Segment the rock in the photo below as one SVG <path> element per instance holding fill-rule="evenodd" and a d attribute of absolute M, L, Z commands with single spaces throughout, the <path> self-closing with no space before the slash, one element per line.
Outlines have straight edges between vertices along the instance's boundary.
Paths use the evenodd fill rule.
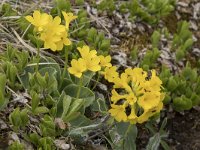
<path fill-rule="evenodd" d="M 60 129 L 65 130 L 66 129 L 66 125 L 62 119 L 60 118 L 55 118 L 55 122 L 54 120 L 55 123 Z"/>
<path fill-rule="evenodd" d="M 1 119 L 0 120 L 0 129 L 3 130 L 8 128 L 7 124 Z"/>
<path fill-rule="evenodd" d="M 67 144 L 65 140 L 55 140 L 54 142 L 57 148 L 63 150 L 69 150 L 70 148 L 70 144 Z"/>
<path fill-rule="evenodd" d="M 194 11 L 193 12 L 193 18 L 196 19 L 200 19 L 200 2 L 198 3 L 196 3 L 193 7 Z"/>
<path fill-rule="evenodd" d="M 197 31 L 198 29 L 198 27 L 195 21 L 190 21 L 190 26 L 193 30 Z"/>
<path fill-rule="evenodd" d="M 192 51 L 192 53 L 198 57 L 200 57 L 200 49 L 198 48 L 194 48 Z"/>
<path fill-rule="evenodd" d="M 119 51 L 114 51 L 113 55 L 112 56 L 112 61 L 113 61 L 117 64 L 115 65 L 126 67 L 127 65 L 127 54 L 123 52 Z"/>
<path fill-rule="evenodd" d="M 189 5 L 189 3 L 181 2 L 180 1 L 176 4 L 183 7 L 188 7 Z"/>
<path fill-rule="evenodd" d="M 105 98 L 103 94 L 98 92 L 95 92 L 96 97 L 97 99 L 101 99 L 104 100 Z"/>

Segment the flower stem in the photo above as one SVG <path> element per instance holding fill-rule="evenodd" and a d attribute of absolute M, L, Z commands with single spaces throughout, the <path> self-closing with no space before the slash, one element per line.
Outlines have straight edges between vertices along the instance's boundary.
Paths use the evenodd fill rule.
<path fill-rule="evenodd" d="M 61 80 L 59 88 L 59 90 L 62 86 L 66 72 L 68 64 L 68 59 L 69 49 L 66 47 L 64 47 L 65 53 L 65 60 L 64 69 L 62 73 Z"/>
<path fill-rule="evenodd" d="M 96 81 L 92 89 L 93 91 L 95 89 L 99 81 L 100 77 L 100 73 L 98 72 L 97 80 Z"/>
<path fill-rule="evenodd" d="M 36 44 L 37 44 L 37 56 L 36 54 L 37 62 L 36 69 L 36 73 L 38 73 L 39 66 L 40 58 L 40 48 L 38 40 Z"/>
<path fill-rule="evenodd" d="M 76 98 L 78 99 L 79 98 L 82 85 L 82 76 L 79 80 L 79 88 L 78 89 Z"/>

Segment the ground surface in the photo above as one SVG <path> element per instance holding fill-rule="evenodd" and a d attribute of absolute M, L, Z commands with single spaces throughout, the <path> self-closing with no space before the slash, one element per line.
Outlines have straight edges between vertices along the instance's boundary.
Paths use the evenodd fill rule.
<path fill-rule="evenodd" d="M 153 31 L 156 27 L 150 26 L 144 22 L 140 22 L 132 23 L 124 16 L 115 11 L 113 15 L 109 16 L 106 12 L 102 14 L 98 14 L 96 10 L 90 6 L 87 2 L 86 7 L 91 19 L 95 19 L 98 21 L 93 21 L 92 25 L 99 30 L 103 30 L 111 40 L 112 53 L 113 59 L 112 61 L 121 67 L 134 66 L 138 63 L 136 62 L 132 62 L 129 58 L 130 51 L 136 44 L 140 50 L 139 58 L 150 46 L 149 43 L 149 38 Z M 167 130 L 169 131 L 169 136 L 166 141 L 170 146 L 173 150 L 200 150 L 200 107 L 195 107 L 197 108 L 187 111 L 181 113 L 172 111 L 170 112 L 165 112 L 162 116 L 168 118 Z M 177 6 L 175 11 L 170 15 L 163 19 L 159 25 L 159 28 L 162 28 L 163 26 L 167 26 L 170 32 L 172 33 L 176 32 L 177 22 L 184 19 L 190 22 L 195 42 L 192 53 L 194 57 L 200 58 L 200 2 L 197 0 L 180 0 Z M 0 149 L 8 144 L 7 140 L 9 129 L 3 120 L 5 119 L 9 113 L 9 109 L 5 114 L 0 113 L 0 128 L 4 130 L 0 130 Z M 139 133 L 137 142 L 139 150 L 143 150 L 148 142 L 149 134 L 142 125 L 139 129 Z M 167 48 L 163 50 L 163 56 L 160 61 L 163 61 L 176 71 L 181 68 L 184 62 L 182 62 L 176 66 L 174 66 L 172 56 L 168 55 L 168 51 Z M 11 40 L 16 46 L 20 47 L 19 43 L 15 41 L 12 37 L 16 37 L 12 31 L 11 33 L 11 37 L 7 36 L 3 37 L 0 45 L 3 49 L 6 40 Z M 23 2 L 22 4 L 25 8 L 29 7 L 28 3 Z M 45 8 L 45 2 L 42 2 L 41 7 Z"/>

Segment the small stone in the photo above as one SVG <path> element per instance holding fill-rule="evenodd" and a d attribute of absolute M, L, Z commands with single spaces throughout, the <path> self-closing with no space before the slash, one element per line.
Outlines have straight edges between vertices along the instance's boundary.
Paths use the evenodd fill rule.
<path fill-rule="evenodd" d="M 127 66 L 127 55 L 123 52 L 118 52 L 120 51 L 116 52 L 112 57 L 112 61 L 113 60 L 117 62 L 117 65 L 123 66 Z"/>
<path fill-rule="evenodd" d="M 62 119 L 60 118 L 55 118 L 55 123 L 60 129 L 65 130 L 66 129 L 66 125 Z"/>
<path fill-rule="evenodd" d="M 192 53 L 196 55 L 198 57 L 200 57 L 200 49 L 198 48 L 194 48 L 192 51 Z"/>
<path fill-rule="evenodd" d="M 119 33 L 119 29 L 117 28 L 115 28 L 111 31 L 115 34 L 118 34 Z"/>
<path fill-rule="evenodd" d="M 177 5 L 184 7 L 188 7 L 189 4 L 188 4 L 184 2 L 178 2 Z"/>
<path fill-rule="evenodd" d="M 101 99 L 104 100 L 105 98 L 103 94 L 98 92 L 95 92 L 96 96 L 97 99 Z"/>
<path fill-rule="evenodd" d="M 105 91 L 107 91 L 108 90 L 106 85 L 100 83 L 98 84 L 97 85 L 97 86 L 100 90 Z"/>
<path fill-rule="evenodd" d="M 2 120 L 0 118 L 0 128 L 1 130 L 6 129 L 8 128 L 7 124 Z"/>
<path fill-rule="evenodd" d="M 8 144 L 10 145 L 15 141 L 20 141 L 20 140 L 18 136 L 15 132 L 11 132 L 10 134 L 9 132 L 9 139 L 8 137 L 9 141 Z"/>
<path fill-rule="evenodd" d="M 57 148 L 61 149 L 62 150 L 69 150 L 70 148 L 70 144 L 67 144 L 65 140 L 55 140 L 54 142 Z"/>
<path fill-rule="evenodd" d="M 192 21 L 190 21 L 191 28 L 196 31 L 198 30 L 198 25 L 197 27 L 196 22 Z"/>
<path fill-rule="evenodd" d="M 198 3 L 193 6 L 194 9 L 193 14 L 193 18 L 196 19 L 200 19 L 200 3 Z"/>

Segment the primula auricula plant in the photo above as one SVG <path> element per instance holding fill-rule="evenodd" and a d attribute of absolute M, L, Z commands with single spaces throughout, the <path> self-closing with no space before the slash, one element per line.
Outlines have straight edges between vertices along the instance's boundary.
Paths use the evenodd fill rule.
<path fill-rule="evenodd" d="M 114 83 L 113 89 L 112 91 L 111 102 L 112 100 L 111 108 L 109 111 L 111 115 L 112 116 L 118 121 L 130 122 L 131 124 L 142 123 L 146 121 L 151 117 L 157 113 L 159 113 L 162 108 L 163 108 L 163 104 L 162 101 L 164 97 L 164 93 L 161 92 L 161 86 L 162 82 L 156 75 L 155 69 L 151 71 L 151 77 L 148 76 L 147 72 L 144 71 L 140 68 L 136 68 L 132 69 L 130 68 L 126 69 L 124 73 L 123 73 L 119 76 L 118 72 L 116 72 L 116 68 L 114 65 L 113 67 L 107 68 L 106 67 L 105 72 L 104 74 L 106 79 L 110 82 Z"/>
<path fill-rule="evenodd" d="M 97 51 L 95 50 L 90 50 L 89 46 L 84 45 L 86 46 L 81 47 L 83 48 L 79 47 L 77 48 L 81 56 L 82 57 L 77 60 L 73 59 L 71 62 L 71 67 L 67 69 L 70 73 L 79 78 L 82 76 L 83 72 L 87 71 L 88 70 L 94 72 L 100 71 L 102 69 L 106 67 L 108 67 L 112 66 L 110 62 L 112 57 L 108 56 L 105 57 L 101 55 L 99 56 L 97 55 Z"/>
<path fill-rule="evenodd" d="M 66 51 L 66 58 L 65 67 L 63 73 L 62 82 L 66 70 L 78 78 L 82 78 L 83 74 L 87 71 L 96 72 L 102 71 L 105 79 L 114 84 L 111 99 L 112 103 L 109 112 L 118 122 L 124 121 L 125 122 L 130 122 L 131 124 L 142 123 L 146 121 L 151 117 L 160 111 L 163 107 L 162 101 L 164 97 L 164 93 L 161 92 L 161 86 L 162 82 L 156 75 L 156 71 L 152 70 L 150 76 L 144 71 L 140 68 L 135 68 L 133 69 L 129 68 L 125 70 L 125 72 L 120 75 L 117 71 L 117 67 L 112 65 L 110 62 L 111 60 L 111 56 L 107 56 L 97 55 L 97 50 L 90 50 L 89 46 L 85 45 L 77 48 L 81 56 L 78 60 L 74 59 L 71 62 L 71 67 L 67 68 L 68 58 L 68 54 Z M 54 19 L 52 16 L 45 13 L 41 13 L 37 10 L 33 12 L 33 16 L 27 16 L 26 19 L 34 26 L 39 38 L 44 42 L 44 48 L 49 49 L 53 51 L 58 51 L 63 49 L 64 45 L 70 45 L 71 43 L 68 37 L 69 25 L 76 17 L 71 13 L 62 12 L 65 20 L 65 25 L 61 25 L 61 18 L 57 15 Z M 81 85 L 82 80 L 80 80 L 80 87 L 78 91 L 77 98 L 79 97 Z"/>
<path fill-rule="evenodd" d="M 130 123 L 134 124 L 138 123 L 142 123 L 146 121 L 151 117 L 160 111 L 163 107 L 162 101 L 164 97 L 164 93 L 161 92 L 161 86 L 162 82 L 156 75 L 156 71 L 154 70 L 151 71 L 151 77 L 149 77 L 147 73 L 140 68 L 136 68 L 132 69 L 130 68 L 126 69 L 124 73 L 122 73 L 119 77 L 119 73 L 115 70 L 117 70 L 116 66 L 112 66 L 110 62 L 112 57 L 108 56 L 104 57 L 105 56 L 97 56 L 97 50 L 92 50 L 87 46 L 83 46 L 82 48 L 78 47 L 78 51 L 80 52 L 81 57 L 77 60 L 73 59 L 71 62 L 71 67 L 67 69 L 69 72 L 79 78 L 81 78 L 84 72 L 88 70 L 94 72 L 100 71 L 103 67 L 103 72 L 105 79 L 112 83 L 114 83 L 114 87 L 112 91 L 111 102 L 112 100 L 111 108 L 109 111 L 111 115 L 118 121 L 130 122 Z M 116 92 L 119 90 L 121 92 Z"/>
<path fill-rule="evenodd" d="M 61 23 L 61 19 L 58 15 L 54 18 L 46 13 L 40 13 L 40 11 L 36 10 L 35 10 L 33 14 L 33 18 L 32 16 L 26 16 L 26 20 L 27 20 L 36 28 L 34 28 L 37 33 L 38 33 L 39 37 L 39 39 L 43 41 L 44 43 L 44 48 L 49 49 L 50 49 L 53 51 L 58 51 L 63 49 L 63 45 L 70 45 L 71 43 L 71 42 L 68 37 L 68 33 L 69 27 L 70 22 L 77 18 L 76 16 L 75 16 L 71 13 L 67 13 L 63 11 L 62 13 L 64 17 L 65 21 L 65 25 L 62 25 Z"/>

